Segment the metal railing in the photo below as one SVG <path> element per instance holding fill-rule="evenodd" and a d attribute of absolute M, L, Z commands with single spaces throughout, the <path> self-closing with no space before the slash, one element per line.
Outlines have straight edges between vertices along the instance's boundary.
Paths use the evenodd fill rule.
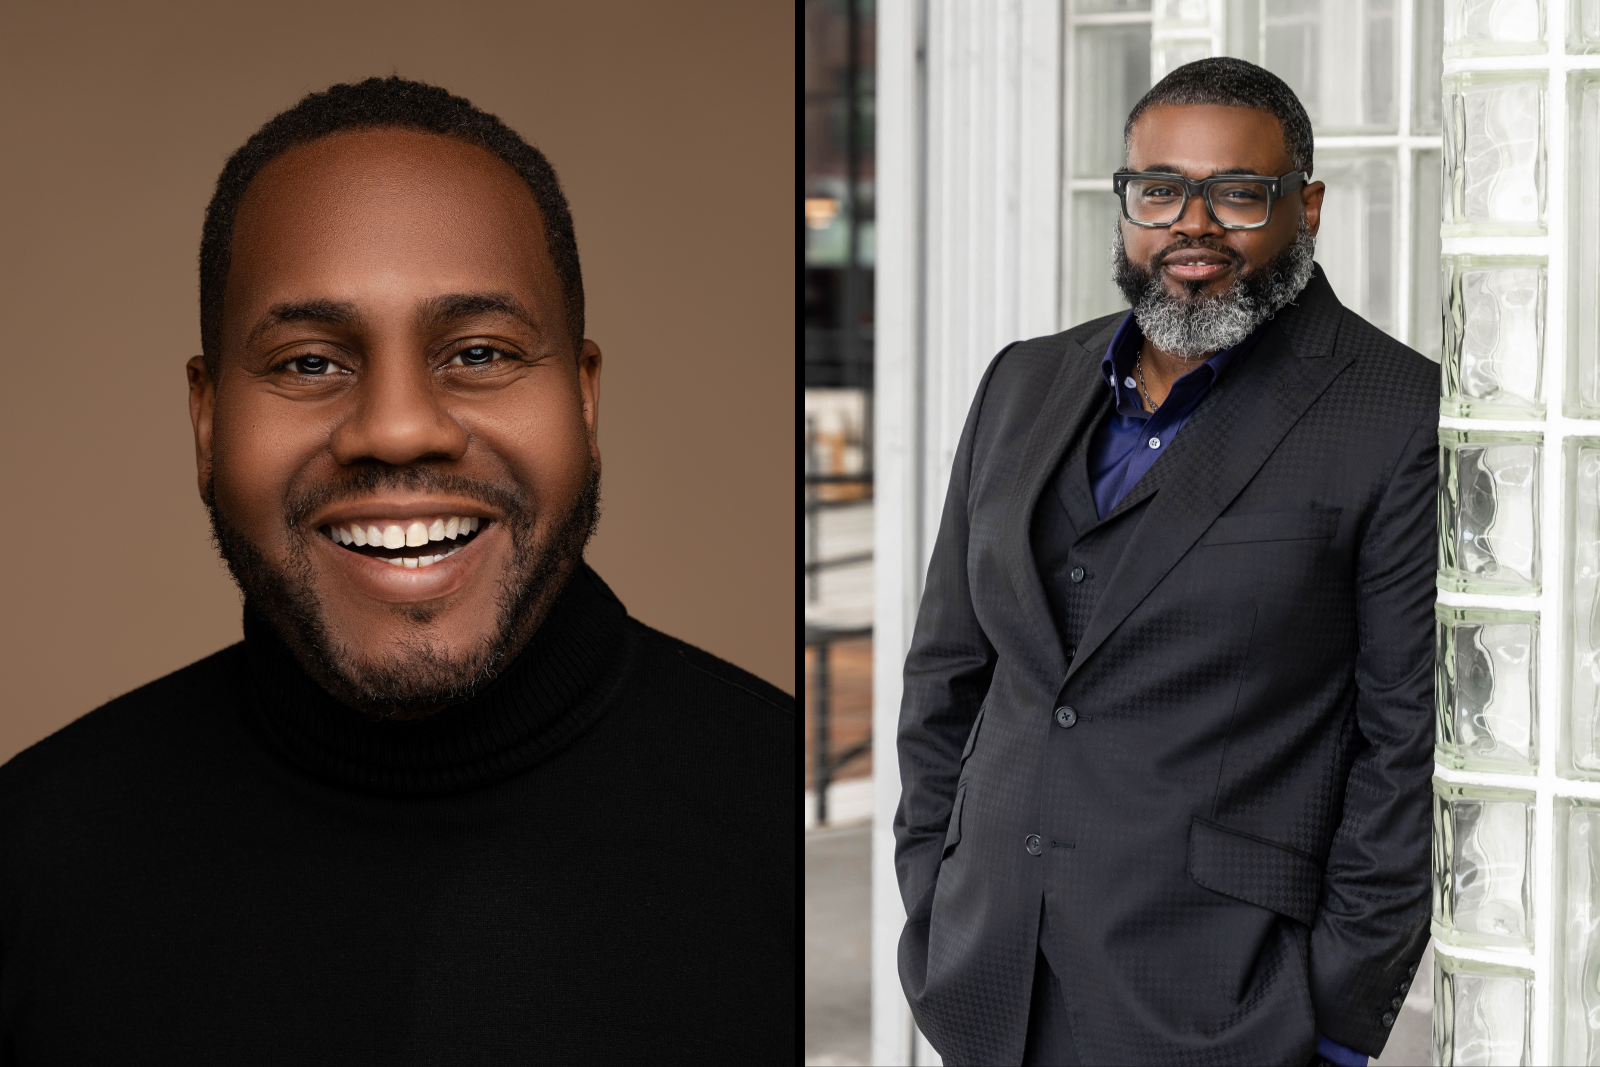
<path fill-rule="evenodd" d="M 815 822 L 819 827 L 827 822 L 827 792 L 833 778 L 846 764 L 871 750 L 871 733 L 861 741 L 838 754 L 830 752 L 829 718 L 831 687 L 829 668 L 829 651 L 833 642 L 872 636 L 872 626 L 838 627 L 809 623 L 805 627 L 805 644 L 815 649 L 815 656 L 812 693 L 814 718 L 814 734 L 813 787 L 815 798 Z"/>

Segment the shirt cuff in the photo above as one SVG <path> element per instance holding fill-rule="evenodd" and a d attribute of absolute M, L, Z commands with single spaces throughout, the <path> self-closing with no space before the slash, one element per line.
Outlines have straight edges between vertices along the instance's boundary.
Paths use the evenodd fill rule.
<path fill-rule="evenodd" d="M 1316 1052 L 1325 1059 L 1342 1067 L 1367 1067 L 1369 1060 L 1368 1056 L 1333 1041 L 1325 1036 L 1319 1036 Z"/>

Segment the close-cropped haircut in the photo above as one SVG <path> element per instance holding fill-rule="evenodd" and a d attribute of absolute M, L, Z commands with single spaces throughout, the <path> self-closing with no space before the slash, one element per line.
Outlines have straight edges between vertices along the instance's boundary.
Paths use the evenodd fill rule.
<path fill-rule="evenodd" d="M 1293 169 L 1311 176 L 1313 163 L 1313 130 L 1307 112 L 1290 87 L 1280 78 L 1263 68 L 1243 60 L 1230 57 L 1210 57 L 1177 67 L 1149 90 L 1131 110 L 1124 128 L 1125 151 L 1136 121 L 1146 110 L 1159 105 L 1217 105 L 1243 107 L 1269 112 L 1276 117 L 1282 129 L 1284 141 Z"/>
<path fill-rule="evenodd" d="M 202 352 L 214 380 L 220 361 L 224 295 L 230 266 L 232 236 L 239 205 L 252 182 L 268 164 L 292 148 L 344 131 L 401 128 L 431 132 L 481 147 L 505 162 L 522 178 L 532 194 L 541 218 L 547 248 L 562 290 L 566 322 L 575 348 L 584 337 L 584 295 L 574 228 L 568 204 L 556 174 L 546 157 L 495 116 L 440 87 L 392 76 L 333 86 L 323 92 L 310 94 L 263 125 L 226 161 L 205 214 L 199 257 Z"/>

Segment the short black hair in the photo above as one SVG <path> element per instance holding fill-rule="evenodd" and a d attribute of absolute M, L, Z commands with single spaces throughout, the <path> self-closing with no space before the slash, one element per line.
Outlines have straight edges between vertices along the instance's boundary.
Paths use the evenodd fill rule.
<path fill-rule="evenodd" d="M 385 128 L 406 128 L 435 133 L 481 147 L 507 163 L 529 187 L 542 220 L 547 248 L 562 288 L 566 320 L 575 348 L 584 338 L 584 294 L 572 216 L 556 174 L 546 157 L 498 118 L 440 87 L 393 76 L 331 86 L 325 91 L 307 95 L 294 106 L 270 119 L 226 161 L 205 215 L 199 254 L 201 341 L 207 367 L 215 380 L 219 364 L 224 295 L 231 259 L 231 241 L 238 208 L 250 184 L 263 168 L 290 149 L 344 131 Z"/>
<path fill-rule="evenodd" d="M 1211 57 L 1184 64 L 1170 72 L 1141 98 L 1129 114 L 1124 129 L 1125 148 L 1137 119 L 1149 108 L 1161 105 L 1218 105 L 1250 108 L 1269 112 L 1278 119 L 1293 169 L 1310 176 L 1312 172 L 1314 139 L 1312 125 L 1307 113 L 1293 91 L 1283 80 L 1260 66 L 1232 57 Z"/>

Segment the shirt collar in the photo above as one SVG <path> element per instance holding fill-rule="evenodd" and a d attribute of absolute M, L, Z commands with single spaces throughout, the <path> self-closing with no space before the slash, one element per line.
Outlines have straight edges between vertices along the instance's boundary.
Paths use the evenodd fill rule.
<path fill-rule="evenodd" d="M 1124 415 L 1146 416 L 1135 374 L 1135 361 L 1142 347 L 1144 337 L 1137 324 L 1134 313 L 1130 310 L 1123 318 L 1111 340 L 1101 364 L 1101 376 L 1113 390 L 1117 410 Z M 1206 386 L 1215 381 L 1233 358 L 1247 348 L 1260 332 L 1259 326 L 1250 336 L 1236 345 L 1214 353 L 1179 380 L 1183 381 L 1203 371 Z"/>

